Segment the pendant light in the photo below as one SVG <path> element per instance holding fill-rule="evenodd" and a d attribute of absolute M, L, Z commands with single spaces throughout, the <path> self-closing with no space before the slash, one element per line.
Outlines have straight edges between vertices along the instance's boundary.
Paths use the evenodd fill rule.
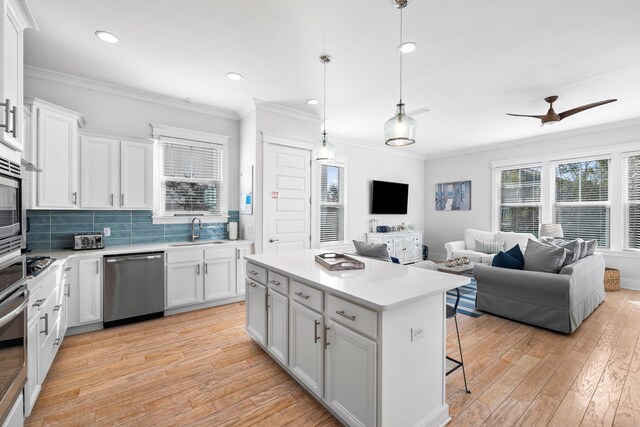
<path fill-rule="evenodd" d="M 400 99 L 397 105 L 396 115 L 387 121 L 385 125 L 385 144 L 391 146 L 407 146 L 415 143 L 416 125 L 416 121 L 412 118 L 406 115 L 405 110 L 405 106 L 402 100 L 402 68 L 403 54 L 402 49 L 399 49 L 400 53 Z M 395 7 L 400 10 L 400 46 L 403 46 L 403 29 L 402 14 L 403 10 L 408 4 L 409 0 L 394 0 Z"/>
<path fill-rule="evenodd" d="M 331 57 L 327 55 L 320 56 L 320 60 L 323 64 L 323 125 L 322 140 L 314 147 L 314 156 L 315 160 L 320 161 L 331 162 L 335 161 L 335 157 L 336 153 L 335 146 L 328 141 L 326 135 L 326 64 L 331 61 Z"/>

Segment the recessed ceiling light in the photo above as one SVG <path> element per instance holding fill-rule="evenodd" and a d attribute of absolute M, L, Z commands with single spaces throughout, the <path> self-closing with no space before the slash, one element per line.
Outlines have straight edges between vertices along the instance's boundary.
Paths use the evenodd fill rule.
<path fill-rule="evenodd" d="M 95 32 L 95 35 L 101 40 L 107 43 L 113 44 L 117 44 L 120 40 L 115 35 L 106 31 L 100 30 Z"/>
<path fill-rule="evenodd" d="M 227 72 L 227 77 L 232 80 L 237 81 L 241 80 L 244 77 L 240 74 L 235 72 L 229 72 L 228 74 Z"/>
<path fill-rule="evenodd" d="M 415 42 L 405 42 L 398 46 L 398 49 L 403 53 L 408 53 L 412 52 L 416 49 L 417 45 Z"/>
<path fill-rule="evenodd" d="M 316 99 L 309 99 L 305 102 L 307 102 L 307 104 L 312 105 L 316 105 L 320 102 Z"/>

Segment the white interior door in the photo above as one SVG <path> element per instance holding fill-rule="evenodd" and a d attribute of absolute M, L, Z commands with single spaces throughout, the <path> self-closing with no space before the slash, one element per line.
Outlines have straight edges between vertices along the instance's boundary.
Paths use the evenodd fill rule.
<path fill-rule="evenodd" d="M 265 201 L 266 227 L 262 251 L 266 253 L 310 249 L 311 244 L 311 154 L 310 150 L 265 143 L 265 162 L 264 166 L 265 184 Z"/>

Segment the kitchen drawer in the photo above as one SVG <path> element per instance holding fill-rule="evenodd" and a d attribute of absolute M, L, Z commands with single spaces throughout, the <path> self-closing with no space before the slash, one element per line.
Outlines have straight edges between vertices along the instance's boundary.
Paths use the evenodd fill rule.
<path fill-rule="evenodd" d="M 166 252 L 166 263 L 173 263 L 188 262 L 199 261 L 203 259 L 203 250 L 181 250 L 179 251 L 172 251 Z"/>
<path fill-rule="evenodd" d="M 267 282 L 267 270 L 264 268 L 251 263 L 247 261 L 247 267 L 246 271 L 247 277 L 266 286 Z"/>
<path fill-rule="evenodd" d="M 58 275 L 57 275 L 59 266 L 50 266 L 46 271 L 41 274 L 47 276 L 40 280 L 40 287 L 42 290 L 41 297 L 39 298 L 47 297 L 51 294 L 58 285 Z"/>
<path fill-rule="evenodd" d="M 289 281 L 288 277 L 282 275 L 269 270 L 268 275 L 268 287 L 285 295 L 289 294 L 288 293 L 289 285 Z"/>
<path fill-rule="evenodd" d="M 29 303 L 27 309 L 28 316 L 28 320 L 31 320 L 34 316 L 39 315 L 41 305 L 45 302 L 42 298 L 43 292 L 41 287 L 37 287 L 36 289 L 30 292 L 29 299 Z"/>
<path fill-rule="evenodd" d="M 311 287 L 292 280 L 290 286 L 292 300 L 299 302 L 299 303 L 319 312 L 322 313 L 323 303 L 323 292 Z"/>
<path fill-rule="evenodd" d="M 45 378 L 54 359 L 63 337 L 59 337 L 60 321 L 54 324 L 50 324 L 48 334 L 45 338 L 40 347 L 39 356 L 39 362 L 38 379 L 42 382 L 44 382 Z M 41 326 L 43 328 L 42 323 Z"/>
<path fill-rule="evenodd" d="M 376 312 L 330 294 L 327 299 L 327 309 L 331 318 L 355 330 L 363 333 L 373 338 L 377 338 L 377 314 Z"/>

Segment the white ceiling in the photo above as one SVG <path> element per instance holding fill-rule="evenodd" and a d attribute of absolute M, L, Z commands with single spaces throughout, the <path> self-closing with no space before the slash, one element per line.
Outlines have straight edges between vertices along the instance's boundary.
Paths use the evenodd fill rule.
<path fill-rule="evenodd" d="M 328 52 L 334 59 L 328 66 L 328 133 L 383 145 L 383 123 L 394 113 L 398 95 L 398 60 L 399 14 L 390 0 L 224 0 L 28 0 L 41 30 L 26 35 L 25 56 L 26 64 L 215 106 L 240 112 L 253 98 L 320 115 L 322 105 L 307 106 L 305 99 L 322 97 L 322 66 L 317 56 Z M 441 2 L 415 0 L 404 10 L 405 39 L 418 42 L 418 50 L 405 56 L 404 98 L 408 112 L 427 106 L 431 111 L 418 116 L 417 144 L 400 149 L 430 155 L 548 133 L 640 117 L 640 2 L 636 0 L 575 0 L 526 2 L 509 0 L 473 1 L 458 0 Z M 556 125 L 541 128 L 535 119 L 508 117 L 504 113 L 545 114 L 547 105 L 542 98 L 557 94 L 556 112 L 610 97 L 620 101 L 582 113 Z M 100 28 L 115 33 L 121 40 L 116 46 L 103 43 L 93 35 Z M 240 72 L 245 78 L 237 83 L 224 76 L 230 71 Z"/>

